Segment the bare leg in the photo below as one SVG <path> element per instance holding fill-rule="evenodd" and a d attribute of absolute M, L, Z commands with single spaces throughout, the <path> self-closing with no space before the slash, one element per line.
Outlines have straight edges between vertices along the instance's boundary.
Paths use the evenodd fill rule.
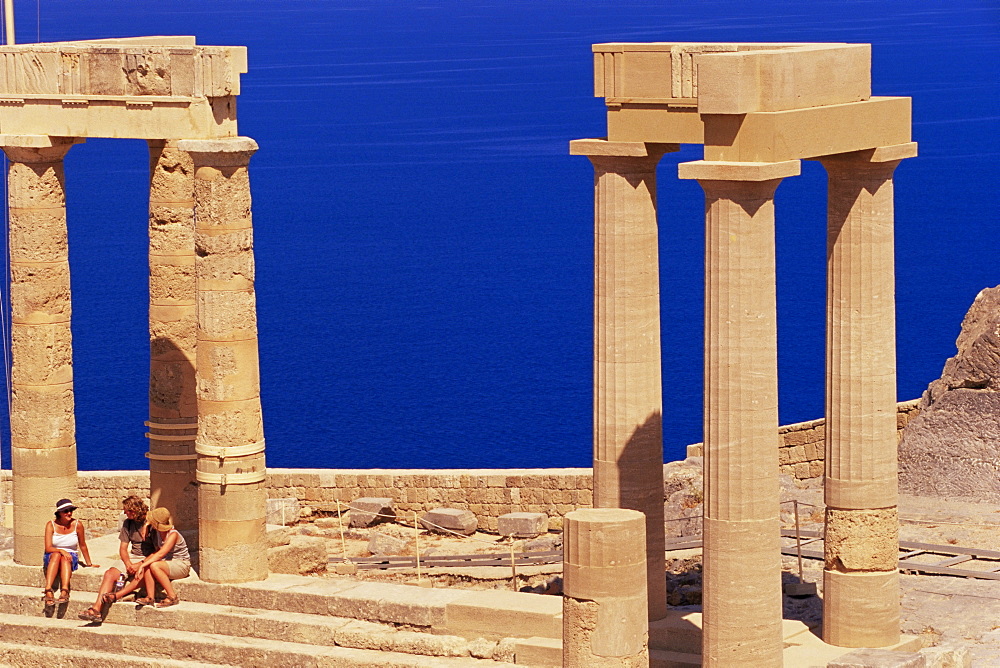
<path fill-rule="evenodd" d="M 60 563 L 62 559 L 62 555 L 57 552 L 50 553 L 48 566 L 46 570 L 46 579 L 45 588 L 49 590 L 53 589 L 54 582 L 57 575 L 59 573 Z"/>
<path fill-rule="evenodd" d="M 159 562 L 154 562 L 145 569 L 142 579 L 146 589 L 146 598 L 142 601 L 151 604 L 155 601 L 155 582 L 153 574 L 153 567 Z"/>
<path fill-rule="evenodd" d="M 60 595 L 56 602 L 60 604 L 68 603 L 70 594 L 70 582 L 72 571 L 72 558 L 63 557 L 60 561 L 60 587 L 61 585 Z"/>
<path fill-rule="evenodd" d="M 90 609 L 95 612 L 100 613 L 103 606 L 103 595 L 113 591 L 116 582 L 121 572 L 116 568 L 112 567 L 106 571 L 103 577 L 95 603 Z"/>
<path fill-rule="evenodd" d="M 150 571 L 153 578 L 163 587 L 165 595 L 171 598 L 176 598 L 176 593 L 172 586 L 169 576 L 169 572 L 168 565 L 161 560 L 150 565 Z"/>

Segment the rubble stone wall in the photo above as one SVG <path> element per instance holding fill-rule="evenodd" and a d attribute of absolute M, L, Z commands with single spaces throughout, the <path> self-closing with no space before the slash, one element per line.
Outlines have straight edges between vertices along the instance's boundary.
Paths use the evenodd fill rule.
<path fill-rule="evenodd" d="M 306 514 L 322 514 L 336 511 L 338 501 L 345 503 L 362 496 L 393 498 L 397 514 L 406 516 L 443 506 L 468 509 L 478 517 L 482 528 L 496 531 L 498 516 L 511 512 L 542 512 L 550 516 L 550 528 L 560 529 L 563 515 L 579 507 L 590 507 L 593 501 L 591 468 L 561 468 L 557 469 L 506 469 L 394 470 L 268 469 L 268 495 L 271 499 L 296 498 Z M 148 497 L 149 476 L 147 471 L 80 471 L 78 475 L 77 517 L 94 527 L 114 527 L 118 523 L 121 499 L 130 494 Z M 779 460 L 782 472 L 798 479 L 816 478 L 823 475 L 824 439 L 824 419 L 780 426 Z M 917 414 L 917 400 L 898 404 L 897 433 Z M 0 471 L 0 500 L 10 502 L 10 470 Z M 701 444 L 688 446 L 687 456 L 701 456 Z"/>

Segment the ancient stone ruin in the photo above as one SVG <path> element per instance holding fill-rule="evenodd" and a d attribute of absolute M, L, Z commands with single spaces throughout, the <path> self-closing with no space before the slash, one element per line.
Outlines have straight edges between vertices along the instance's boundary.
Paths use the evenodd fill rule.
<path fill-rule="evenodd" d="M 705 666 L 782 666 L 777 437 L 778 426 L 773 193 L 784 178 L 799 174 L 800 159 L 819 160 L 828 172 L 828 222 L 826 491 L 827 529 L 826 556 L 823 639 L 832 645 L 882 647 L 899 642 L 899 590 L 896 563 L 897 527 L 896 418 L 892 175 L 900 160 L 917 155 L 910 134 L 910 98 L 871 96 L 869 44 L 595 44 L 595 94 L 607 103 L 607 138 L 571 141 L 570 153 L 590 157 L 595 170 L 594 506 L 636 509 L 646 514 L 648 611 L 651 622 L 664 617 L 661 399 L 656 188 L 656 164 L 683 143 L 704 144 L 704 160 L 679 164 L 679 178 L 698 180 L 706 195 L 706 275 L 704 441 L 705 469 L 703 659 Z"/>
<path fill-rule="evenodd" d="M 589 157 L 595 169 L 595 292 L 593 509 L 566 511 L 561 651 L 565 665 L 649 665 L 649 636 L 667 616 L 664 564 L 662 412 L 656 193 L 656 163 L 684 143 L 704 145 L 704 159 L 678 165 L 679 178 L 697 180 L 705 192 L 707 228 L 704 432 L 704 590 L 700 640 L 703 666 L 782 666 L 784 645 L 781 598 L 774 227 L 774 193 L 783 179 L 799 174 L 800 159 L 818 160 L 828 173 L 827 403 L 825 432 L 826 556 L 823 640 L 840 647 L 894 647 L 899 641 L 893 242 L 893 172 L 901 160 L 917 155 L 910 134 L 910 98 L 871 96 L 869 44 L 619 43 L 594 45 L 595 93 L 607 103 L 607 138 L 571 141 L 570 153 Z M 244 48 L 199 46 L 187 36 L 0 47 L 0 146 L 9 158 L 14 362 L 12 410 L 15 561 L 37 566 L 51 498 L 76 496 L 77 480 L 70 328 L 70 297 L 62 157 L 86 137 L 140 137 L 150 144 L 150 498 L 173 510 L 182 528 L 199 529 L 200 579 L 212 583 L 265 580 L 267 482 L 259 388 L 248 162 L 258 146 L 236 132 L 235 99 L 247 59 Z M 450 598 L 419 620 L 429 627 L 469 632 L 499 605 L 509 606 L 495 618 L 540 634 L 558 618 L 505 597 Z M 336 604 L 282 592 L 271 599 L 330 613 Z M 256 595 L 234 587 L 224 594 L 237 602 Z M 223 590 L 190 588 L 209 600 Z M 384 503 L 390 485 L 371 496 Z"/>
<path fill-rule="evenodd" d="M 92 137 L 147 139 L 150 149 L 150 373 L 149 450 L 152 504 L 170 507 L 181 529 L 199 528 L 201 577 L 212 582 L 258 580 L 268 576 L 266 563 L 257 557 L 263 552 L 266 503 L 263 427 L 260 408 L 248 162 L 258 146 L 252 139 L 237 136 L 235 105 L 240 73 L 246 72 L 246 48 L 199 46 L 192 37 L 154 37 L 0 47 L 0 146 L 8 158 L 13 356 L 11 414 L 15 561 L 24 564 L 41 564 L 44 529 L 53 497 L 76 497 L 77 475 L 70 320 L 71 306 L 63 169 L 63 158 L 73 145 Z"/>

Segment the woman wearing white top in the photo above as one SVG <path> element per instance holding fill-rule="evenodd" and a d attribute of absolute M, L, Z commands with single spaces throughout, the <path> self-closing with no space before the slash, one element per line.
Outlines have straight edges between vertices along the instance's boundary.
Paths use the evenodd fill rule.
<path fill-rule="evenodd" d="M 170 512 L 164 507 L 153 509 L 147 516 L 147 532 L 155 532 L 151 537 L 156 551 L 146 557 L 137 565 L 133 581 L 116 593 L 108 593 L 104 595 L 104 603 L 113 603 L 122 599 L 144 583 L 147 594 L 145 598 L 137 599 L 136 603 L 142 605 L 153 605 L 155 601 L 154 595 L 156 583 L 163 587 L 165 597 L 156 607 L 168 607 L 179 603 L 179 599 L 170 581 L 186 577 L 190 572 L 190 555 L 184 538 L 173 526 Z"/>
<path fill-rule="evenodd" d="M 55 519 L 46 523 L 45 531 L 45 553 L 43 559 L 46 579 L 44 592 L 44 603 L 46 607 L 69 602 L 71 573 L 79 567 L 78 551 L 82 553 L 86 561 L 85 566 L 98 567 L 91 560 L 86 542 L 84 525 L 81 521 L 75 520 L 72 516 L 76 508 L 69 499 L 61 499 L 56 504 Z M 59 599 L 53 599 L 53 586 L 57 574 L 60 578 L 61 587 Z"/>

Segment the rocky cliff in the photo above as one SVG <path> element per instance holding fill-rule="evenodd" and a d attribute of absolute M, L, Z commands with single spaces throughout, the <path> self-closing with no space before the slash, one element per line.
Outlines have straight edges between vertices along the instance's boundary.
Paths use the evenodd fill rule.
<path fill-rule="evenodd" d="M 967 497 L 1000 503 L 1000 286 L 984 290 L 978 295 L 964 319 L 957 343 L 958 353 L 946 362 L 941 377 L 931 383 L 921 399 L 919 415 L 910 422 L 903 432 L 899 447 L 900 491 L 914 494 Z"/>

